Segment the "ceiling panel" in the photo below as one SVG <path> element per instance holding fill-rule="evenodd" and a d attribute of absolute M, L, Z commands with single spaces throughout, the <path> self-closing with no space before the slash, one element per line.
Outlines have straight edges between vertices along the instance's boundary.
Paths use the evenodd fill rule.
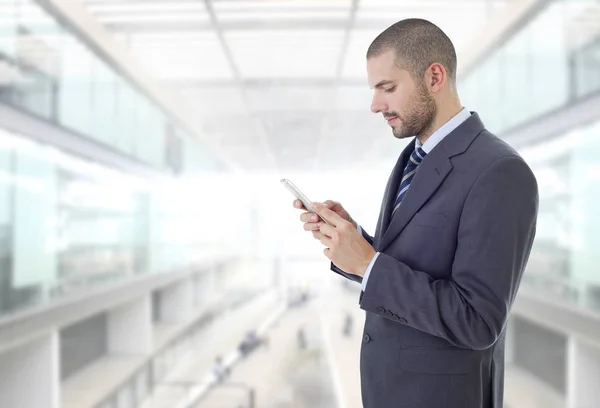
<path fill-rule="evenodd" d="M 125 23 L 133 25 L 137 24 L 158 23 L 175 21 L 184 22 L 207 22 L 211 20 L 203 1 L 175 1 L 130 2 L 110 0 L 89 0 L 83 2 L 86 9 L 102 23 Z"/>
<path fill-rule="evenodd" d="M 231 67 L 226 58 L 218 38 L 216 32 L 180 33 L 143 33 L 130 35 L 128 43 L 130 51 L 150 74 L 160 79 L 233 79 Z"/>
<path fill-rule="evenodd" d="M 266 170 L 272 165 L 272 156 L 282 172 L 321 169 L 346 169 L 350 166 L 392 166 L 406 142 L 394 138 L 389 127 L 381 117 L 370 112 L 372 93 L 368 86 L 366 71 L 366 52 L 373 39 L 388 26 L 401 19 L 409 17 L 426 18 L 439 25 L 451 37 L 459 53 L 477 34 L 492 13 L 503 8 L 509 0 L 359 0 L 356 18 L 347 40 L 347 49 L 343 51 L 353 0 L 210 0 L 211 7 L 207 9 L 205 0 L 82 0 L 90 12 L 110 30 L 115 30 L 115 37 L 151 74 L 176 92 L 182 108 L 197 121 L 204 137 L 210 137 L 242 166 L 250 170 Z M 342 55 L 341 79 L 336 77 Z"/>
<path fill-rule="evenodd" d="M 381 31 L 398 21 L 407 18 L 421 18 L 429 20 L 439 26 L 452 40 L 458 51 L 468 44 L 480 30 L 492 14 L 503 8 L 508 4 L 509 0 L 492 0 L 488 1 L 470 0 L 406 0 L 402 1 L 392 0 L 361 0 L 356 18 L 356 23 L 360 28 L 361 22 L 369 21 L 372 26 L 376 21 L 380 27 L 377 31 Z"/>
<path fill-rule="evenodd" d="M 280 30 L 256 30 L 252 31 L 229 31 L 225 33 L 225 38 L 231 49 L 235 61 L 243 78 L 261 78 L 318 77 L 322 78 L 334 77 L 344 34 L 344 30 L 298 30 L 294 31 Z"/>

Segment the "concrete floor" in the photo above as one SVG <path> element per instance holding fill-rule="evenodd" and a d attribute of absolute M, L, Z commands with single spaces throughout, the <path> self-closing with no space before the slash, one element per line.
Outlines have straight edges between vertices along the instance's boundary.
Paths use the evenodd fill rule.
<path fill-rule="evenodd" d="M 326 348 L 319 316 L 319 304 L 314 300 L 298 308 L 290 309 L 268 334 L 268 346 L 261 347 L 253 352 L 234 367 L 229 378 L 222 385 L 218 386 L 196 406 L 200 408 L 249 407 L 247 387 L 255 391 L 255 408 L 331 408 L 337 405 Z M 307 343 L 304 349 L 298 348 L 297 333 L 301 327 L 306 334 Z"/>

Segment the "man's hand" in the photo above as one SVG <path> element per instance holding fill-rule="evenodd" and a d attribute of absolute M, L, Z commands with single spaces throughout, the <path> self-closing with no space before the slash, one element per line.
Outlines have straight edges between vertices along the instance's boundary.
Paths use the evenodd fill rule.
<path fill-rule="evenodd" d="M 320 241 L 323 236 L 319 229 L 324 223 L 318 215 L 307 211 L 307 210 L 300 200 L 295 200 L 293 204 L 295 208 L 306 211 L 300 217 L 301 221 L 305 223 L 303 227 L 307 231 L 311 231 L 314 238 Z M 322 203 L 322 204 L 340 216 L 340 217 L 349 222 L 357 229 L 357 224 L 343 207 L 340 203 L 330 200 L 328 200 Z"/>
<path fill-rule="evenodd" d="M 314 211 L 323 219 L 327 221 L 330 225 L 320 221 L 319 231 L 321 243 L 327 247 L 324 251 L 325 256 L 331 260 L 335 265 L 344 271 L 359 276 L 363 276 L 376 253 L 374 249 L 356 228 L 353 223 L 341 217 L 340 215 L 319 203 L 310 203 Z"/>

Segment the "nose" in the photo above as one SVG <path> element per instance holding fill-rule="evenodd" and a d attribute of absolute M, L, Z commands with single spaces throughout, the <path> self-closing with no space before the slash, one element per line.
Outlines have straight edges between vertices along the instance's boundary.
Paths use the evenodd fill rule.
<path fill-rule="evenodd" d="M 380 100 L 380 99 L 377 94 L 373 96 L 373 98 L 370 109 L 373 113 L 377 113 L 384 112 L 388 110 L 388 108 L 387 104 Z"/>

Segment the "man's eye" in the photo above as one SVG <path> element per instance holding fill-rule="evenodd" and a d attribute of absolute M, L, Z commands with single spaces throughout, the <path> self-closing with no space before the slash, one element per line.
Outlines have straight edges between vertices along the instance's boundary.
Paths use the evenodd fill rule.
<path fill-rule="evenodd" d="M 391 93 L 395 91 L 396 90 L 396 86 L 393 87 L 385 90 L 386 93 Z"/>

